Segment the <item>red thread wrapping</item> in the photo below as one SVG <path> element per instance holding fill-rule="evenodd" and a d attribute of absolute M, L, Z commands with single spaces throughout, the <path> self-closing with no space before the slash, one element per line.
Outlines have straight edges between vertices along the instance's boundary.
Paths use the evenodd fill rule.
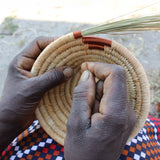
<path fill-rule="evenodd" d="M 87 36 L 82 38 L 84 43 L 91 44 L 92 44 L 96 45 L 94 44 L 104 46 L 106 45 L 111 47 L 112 43 L 112 41 L 107 39 L 96 37 L 91 36 Z"/>
<path fill-rule="evenodd" d="M 104 50 L 104 46 L 100 45 L 92 44 L 88 44 L 89 49 L 97 49 Z"/>
<path fill-rule="evenodd" d="M 77 32 L 73 32 L 74 38 L 76 39 L 82 37 L 81 32 L 82 31 L 75 31 Z"/>

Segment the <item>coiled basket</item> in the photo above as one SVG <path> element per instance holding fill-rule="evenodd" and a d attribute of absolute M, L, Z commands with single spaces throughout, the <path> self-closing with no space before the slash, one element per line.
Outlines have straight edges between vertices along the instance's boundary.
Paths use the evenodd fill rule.
<path fill-rule="evenodd" d="M 56 141 L 62 145 L 64 145 L 64 141 L 66 133 L 66 125 L 69 115 L 72 103 L 72 94 L 74 89 L 78 82 L 81 75 L 81 65 L 84 61 L 84 49 L 86 53 L 86 57 L 87 61 L 98 62 L 104 62 L 112 64 L 116 64 L 120 65 L 125 69 L 127 77 L 127 95 L 128 101 L 133 109 L 136 115 L 137 121 L 135 126 L 128 140 L 129 141 L 136 136 L 143 126 L 149 112 L 150 102 L 150 97 L 149 86 L 146 74 L 142 66 L 132 53 L 122 45 L 114 41 L 102 38 L 90 36 L 83 37 L 80 31 L 68 34 L 59 38 L 55 41 L 48 45 L 37 59 L 34 64 L 31 72 L 36 76 L 40 75 L 56 67 L 65 66 L 71 66 L 74 70 L 74 74 L 73 78 L 62 84 L 48 91 L 43 97 L 36 111 L 36 115 L 41 125 L 46 132 Z"/>

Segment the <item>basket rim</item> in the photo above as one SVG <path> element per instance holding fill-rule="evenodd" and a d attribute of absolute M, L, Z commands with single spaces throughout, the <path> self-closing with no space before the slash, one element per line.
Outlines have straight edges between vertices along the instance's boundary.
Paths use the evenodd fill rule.
<path fill-rule="evenodd" d="M 133 61 L 134 67 L 138 73 L 139 74 L 141 74 L 143 71 L 143 76 L 140 77 L 140 80 L 143 85 L 141 85 L 142 89 L 142 95 L 146 97 L 147 97 L 144 103 L 146 104 L 145 111 L 143 108 L 141 115 L 141 116 L 143 119 L 144 120 L 139 120 L 136 124 L 131 135 L 128 140 L 128 142 L 137 135 L 140 130 L 140 128 L 142 128 L 148 115 L 150 106 L 150 92 L 149 85 L 148 81 L 147 76 L 143 67 L 140 63 L 130 51 L 122 45 L 117 42 L 113 40 L 109 40 L 99 37 L 93 36 L 79 37 L 75 37 L 75 31 L 74 33 L 70 33 L 59 38 L 50 44 L 45 48 L 41 54 L 37 59 L 34 64 L 31 71 L 34 76 L 35 74 L 35 76 L 39 74 L 39 71 L 42 66 L 42 65 L 46 59 L 44 58 L 47 57 L 48 59 L 48 55 L 50 55 L 53 50 L 55 50 L 60 46 L 70 42 L 71 41 L 80 40 L 83 42 L 81 43 L 87 44 L 89 49 L 97 49 L 101 50 L 105 49 L 105 47 L 106 45 L 112 48 L 113 49 L 118 50 L 124 56 L 128 59 L 128 60 Z M 62 145 L 64 145 L 64 144 L 63 140 L 60 140 L 54 132 L 54 134 L 52 137 L 51 134 L 53 131 L 52 127 L 48 125 L 48 129 L 46 128 L 47 124 L 45 120 L 46 117 L 43 116 L 41 112 L 38 106 L 35 113 L 40 123 L 40 124 L 49 135 L 55 140 Z M 96 46 L 95 44 L 96 42 Z"/>

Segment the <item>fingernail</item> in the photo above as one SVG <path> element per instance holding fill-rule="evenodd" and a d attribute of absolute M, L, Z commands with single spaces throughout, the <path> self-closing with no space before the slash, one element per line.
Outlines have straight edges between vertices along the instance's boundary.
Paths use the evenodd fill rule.
<path fill-rule="evenodd" d="M 80 79 L 81 83 L 83 81 L 87 81 L 89 78 L 91 73 L 87 70 L 85 70 L 82 74 Z"/>
<path fill-rule="evenodd" d="M 63 72 L 64 75 L 66 80 L 68 80 L 71 76 L 72 78 L 73 73 L 73 69 L 69 67 L 68 67 L 64 69 Z"/>

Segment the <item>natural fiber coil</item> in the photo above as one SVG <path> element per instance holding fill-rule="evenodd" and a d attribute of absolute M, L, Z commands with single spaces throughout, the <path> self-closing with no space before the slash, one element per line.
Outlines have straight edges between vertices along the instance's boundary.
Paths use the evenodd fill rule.
<path fill-rule="evenodd" d="M 61 37 L 55 41 L 48 45 L 38 58 L 34 64 L 32 69 L 32 73 L 36 76 L 42 74 L 47 71 L 53 68 L 61 66 L 69 66 L 73 68 L 75 73 L 74 77 L 65 83 L 54 88 L 47 92 L 43 97 L 38 108 L 36 110 L 36 115 L 41 125 L 48 134 L 55 140 L 62 145 L 64 145 L 64 140 L 66 133 L 66 125 L 67 121 L 70 111 L 72 103 L 72 95 L 74 88 L 77 84 L 79 80 L 81 73 L 80 67 L 84 60 L 84 49 L 85 47 L 87 61 L 102 62 L 121 65 L 126 71 L 127 79 L 127 96 L 129 102 L 131 106 L 134 110 L 137 118 L 137 122 L 128 140 L 128 141 L 135 137 L 140 130 L 143 126 L 147 117 L 149 111 L 150 101 L 149 84 L 144 70 L 142 66 L 134 56 L 125 47 L 114 41 L 109 40 L 96 37 L 82 37 L 80 32 L 75 32 Z"/>

